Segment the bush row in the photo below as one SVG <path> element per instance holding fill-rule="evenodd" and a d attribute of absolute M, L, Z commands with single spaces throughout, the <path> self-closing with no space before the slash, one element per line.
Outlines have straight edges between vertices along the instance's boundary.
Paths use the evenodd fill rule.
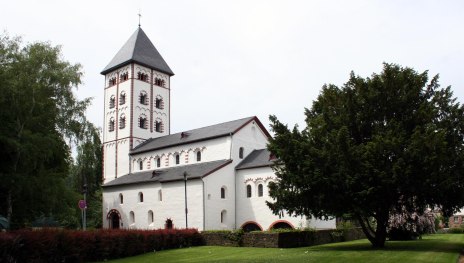
<path fill-rule="evenodd" d="M 131 256 L 154 251 L 175 248 L 202 245 L 202 238 L 198 231 L 194 229 L 146 230 L 102 230 L 88 231 L 54 230 L 47 229 L 43 230 L 23 230 L 11 232 L 0 233 L 0 255 L 1 261 L 10 262 L 77 262 L 100 261 Z"/>

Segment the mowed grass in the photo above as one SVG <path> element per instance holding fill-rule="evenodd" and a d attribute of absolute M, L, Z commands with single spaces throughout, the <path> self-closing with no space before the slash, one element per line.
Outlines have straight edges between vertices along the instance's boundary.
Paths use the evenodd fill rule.
<path fill-rule="evenodd" d="M 208 246 L 168 250 L 145 254 L 133 257 L 110 261 L 107 262 L 137 262 L 135 263 L 150 262 L 341 262 L 345 263 L 354 262 L 456 262 L 460 253 L 464 248 L 464 234 L 437 234 L 425 236 L 421 240 L 409 241 L 395 241 L 387 242 L 385 248 L 379 249 L 373 249 L 367 239 L 348 242 L 335 243 L 317 246 L 287 249 L 271 248 L 256 248 L 242 247 L 238 248 L 230 247 Z"/>

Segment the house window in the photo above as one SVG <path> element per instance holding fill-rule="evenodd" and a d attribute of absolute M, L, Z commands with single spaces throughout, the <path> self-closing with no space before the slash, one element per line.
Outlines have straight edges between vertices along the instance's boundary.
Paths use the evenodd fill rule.
<path fill-rule="evenodd" d="M 123 194 L 121 193 L 120 192 L 119 197 L 120 204 L 123 204 Z"/>
<path fill-rule="evenodd" d="M 110 118 L 109 125 L 109 132 L 110 132 L 114 131 L 115 127 L 115 123 L 114 118 Z"/>
<path fill-rule="evenodd" d="M 459 217 L 458 216 L 454 216 L 454 223 L 457 223 L 455 224 L 459 223 Z"/>
<path fill-rule="evenodd" d="M 263 195 L 263 184 L 259 184 L 258 187 L 258 197 L 262 197 Z"/>
<path fill-rule="evenodd" d="M 120 82 L 124 82 L 124 81 L 128 80 L 128 72 L 126 72 L 120 75 Z"/>
<path fill-rule="evenodd" d="M 156 120 L 155 123 L 155 131 L 157 132 L 161 132 L 159 133 L 163 132 L 163 124 L 161 120 Z"/>
<path fill-rule="evenodd" d="M 142 73 L 143 72 L 138 72 L 137 75 L 137 79 L 143 81 L 148 82 L 148 74 Z"/>
<path fill-rule="evenodd" d="M 139 162 L 139 170 L 143 170 L 143 162 L 141 159 Z"/>
<path fill-rule="evenodd" d="M 176 165 L 180 164 L 180 156 L 181 155 L 177 154 L 175 156 L 175 163 Z"/>
<path fill-rule="evenodd" d="M 162 201 L 162 190 L 160 190 L 162 189 L 158 190 L 158 200 L 161 201 Z"/>
<path fill-rule="evenodd" d="M 114 78 L 110 78 L 109 81 L 109 86 L 112 86 L 116 85 L 116 77 L 112 77 Z"/>
<path fill-rule="evenodd" d="M 124 129 L 126 124 L 126 119 L 124 114 L 120 116 L 119 123 L 119 129 Z"/>
<path fill-rule="evenodd" d="M 246 194 L 247 198 L 251 198 L 252 196 L 252 189 L 251 185 L 247 185 L 246 188 Z"/>
<path fill-rule="evenodd" d="M 161 165 L 161 158 L 157 158 L 156 161 L 156 166 L 159 168 Z"/>
<path fill-rule="evenodd" d="M 147 129 L 148 124 L 147 119 L 145 115 L 143 115 L 139 117 L 139 127 L 143 129 Z"/>
<path fill-rule="evenodd" d="M 149 210 L 148 213 L 148 223 L 153 223 L 154 221 L 154 215 L 152 210 Z"/>
<path fill-rule="evenodd" d="M 124 91 L 120 93 L 119 102 L 120 106 L 121 105 L 125 104 L 126 100 L 126 95 Z"/>
<path fill-rule="evenodd" d="M 220 216 L 220 222 L 222 223 L 226 223 L 226 217 L 227 213 L 226 210 L 222 210 Z"/>
<path fill-rule="evenodd" d="M 221 190 L 220 195 L 221 193 L 221 199 L 225 199 L 226 197 L 226 191 L 225 187 L 222 187 Z"/>
<path fill-rule="evenodd" d="M 245 148 L 241 147 L 239 149 L 239 158 L 242 159 L 243 159 L 244 155 L 244 149 Z"/>
<path fill-rule="evenodd" d="M 158 109 L 164 109 L 164 103 L 162 98 L 158 96 L 157 97 L 155 100 L 155 107 Z"/>
<path fill-rule="evenodd" d="M 144 105 L 148 105 L 148 96 L 146 92 L 144 91 L 142 91 L 139 96 L 139 103 Z"/>
<path fill-rule="evenodd" d="M 135 223 L 135 215 L 133 211 L 130 211 L 130 223 Z"/>
<path fill-rule="evenodd" d="M 200 162 L 201 160 L 201 153 L 199 150 L 196 154 L 196 158 L 197 162 Z"/>
<path fill-rule="evenodd" d="M 115 97 L 113 94 L 110 98 L 109 103 L 109 108 L 111 109 L 115 107 Z"/>

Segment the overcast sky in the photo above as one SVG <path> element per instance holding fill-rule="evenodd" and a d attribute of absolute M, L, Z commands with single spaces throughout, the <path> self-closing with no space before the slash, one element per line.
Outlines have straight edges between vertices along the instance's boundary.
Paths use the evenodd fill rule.
<path fill-rule="evenodd" d="M 412 67 L 419 71 L 429 70 L 430 75 L 440 74 L 440 83 L 444 86 L 451 85 L 458 100 L 464 103 L 464 1 L 371 1 L 284 1 L 194 0 L 147 1 L 96 1 L 84 0 L 76 1 L 56 0 L 28 1 L 3 1 L 0 19 L 0 28 L 13 36 L 20 35 L 26 42 L 48 41 L 53 45 L 61 45 L 65 60 L 82 64 L 85 75 L 77 93 L 79 97 L 94 97 L 93 106 L 89 108 L 88 116 L 98 127 L 103 125 L 103 99 L 104 77 L 99 74 L 137 28 L 139 9 L 142 15 L 141 26 L 176 75 L 171 78 L 171 133 L 255 115 L 269 128 L 268 115 L 275 114 L 283 123 L 304 125 L 304 107 L 311 107 L 323 84 L 330 83 L 340 86 L 348 80 L 350 70 L 364 77 L 381 71 L 383 61 Z"/>

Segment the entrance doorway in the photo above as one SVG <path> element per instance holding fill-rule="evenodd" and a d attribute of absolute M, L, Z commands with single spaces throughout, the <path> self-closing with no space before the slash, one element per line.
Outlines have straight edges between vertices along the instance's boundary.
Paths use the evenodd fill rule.
<path fill-rule="evenodd" d="M 121 218 L 120 214 L 117 210 L 113 209 L 108 213 L 107 217 L 109 224 L 109 228 L 112 229 L 118 229 L 120 228 Z"/>

